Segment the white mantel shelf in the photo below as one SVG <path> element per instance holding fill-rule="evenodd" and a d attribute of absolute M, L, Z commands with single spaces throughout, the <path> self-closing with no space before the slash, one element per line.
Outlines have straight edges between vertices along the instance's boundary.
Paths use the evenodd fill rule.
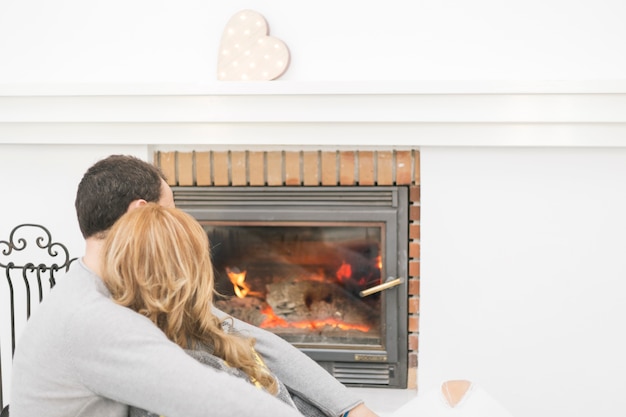
<path fill-rule="evenodd" d="M 227 82 L 202 85 L 46 85 L 0 85 L 0 144 L 115 144 L 152 145 L 162 149 L 277 146 L 306 148 L 339 147 L 413 148 L 423 146 L 573 146 L 626 147 L 626 81 L 603 82 L 404 82 L 340 83 L 298 83 L 277 81 L 270 82 L 232 83 Z"/>

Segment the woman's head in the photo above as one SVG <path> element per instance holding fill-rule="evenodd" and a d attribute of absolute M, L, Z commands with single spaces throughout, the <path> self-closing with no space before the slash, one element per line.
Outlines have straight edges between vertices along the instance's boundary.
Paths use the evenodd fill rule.
<path fill-rule="evenodd" d="M 213 280 L 213 266 L 210 258 L 208 237 L 200 224 L 193 217 L 179 209 L 166 207 L 155 203 L 148 203 L 125 213 L 113 226 L 104 241 L 101 259 L 101 277 L 110 291 L 114 301 L 147 317 L 161 329 L 168 338 L 183 348 L 210 348 L 215 355 L 225 360 L 230 366 L 240 369 L 270 392 L 276 393 L 277 382 L 259 361 L 253 349 L 254 340 L 225 332 L 220 321 L 212 312 Z"/>
<path fill-rule="evenodd" d="M 112 294 L 113 299 L 151 319 L 174 341 L 183 347 L 187 342 L 183 338 L 194 337 L 197 331 L 190 328 L 195 324 L 185 320 L 186 315 L 192 314 L 197 316 L 210 314 L 213 290 L 213 266 L 210 258 L 208 237 L 202 227 L 193 217 L 179 209 L 163 207 L 154 202 L 127 212 L 116 222 L 105 240 L 101 265 L 102 277 Z"/>

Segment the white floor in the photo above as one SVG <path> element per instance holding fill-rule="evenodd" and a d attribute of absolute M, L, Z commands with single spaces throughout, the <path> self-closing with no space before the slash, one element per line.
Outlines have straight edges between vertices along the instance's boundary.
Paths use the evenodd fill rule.
<path fill-rule="evenodd" d="M 418 391 L 409 389 L 372 388 L 363 388 L 351 387 L 349 390 L 358 392 L 365 401 L 366 405 L 381 417 L 391 417 L 395 411 L 407 402 L 416 397 Z"/>

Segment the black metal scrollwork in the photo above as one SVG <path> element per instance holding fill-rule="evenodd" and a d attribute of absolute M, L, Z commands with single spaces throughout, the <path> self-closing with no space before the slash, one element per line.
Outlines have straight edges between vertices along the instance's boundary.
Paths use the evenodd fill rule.
<path fill-rule="evenodd" d="M 28 245 L 28 241 L 27 237 L 20 237 L 20 233 L 26 235 L 29 228 L 35 232 L 30 233 L 34 238 L 36 246 L 45 251 L 49 259 L 37 262 L 23 262 L 20 266 L 9 260 L 3 263 L 3 259 L 0 255 L 0 268 L 11 269 L 20 269 L 26 271 L 50 272 L 50 287 L 55 286 L 54 273 L 63 269 L 68 270 L 70 265 L 77 258 L 70 258 L 69 252 L 63 244 L 57 242 L 53 242 L 50 232 L 45 227 L 35 224 L 20 224 L 11 231 L 8 241 L 0 241 L 0 254 L 7 258 L 14 252 L 19 252 L 25 250 Z M 41 259 L 41 254 L 37 257 Z"/>
<path fill-rule="evenodd" d="M 62 270 L 68 271 L 70 266 L 77 258 L 71 258 L 68 249 L 61 243 L 53 242 L 51 234 L 45 227 L 35 224 L 22 224 L 15 227 L 10 233 L 8 240 L 0 240 L 0 269 L 4 269 L 4 273 L 8 287 L 8 293 L 10 305 L 11 323 L 11 341 L 12 353 L 15 349 L 15 335 L 16 294 L 24 294 L 24 299 L 26 318 L 30 318 L 31 310 L 31 284 L 36 284 L 38 302 L 42 302 L 44 294 L 44 279 L 48 281 L 48 290 L 55 286 L 56 282 L 55 274 Z M 23 291 L 16 292 L 15 286 L 20 282 L 20 276 L 23 284 Z M 0 407 L 4 405 L 2 399 L 2 389 L 0 389 Z M 0 378 L 2 374 L 2 366 L 0 357 Z"/>
<path fill-rule="evenodd" d="M 52 236 L 46 227 L 36 224 L 25 223 L 15 227 L 9 235 L 9 240 L 0 240 L 0 269 L 5 269 L 5 275 L 9 288 L 12 328 L 14 327 L 13 316 L 15 311 L 14 292 L 14 279 L 21 275 L 25 290 L 26 316 L 30 318 L 31 306 L 31 279 L 36 280 L 39 302 L 43 299 L 44 291 L 42 282 L 44 278 L 48 279 L 50 289 L 56 284 L 55 275 L 60 270 L 69 270 L 70 266 L 77 258 L 71 258 L 68 250 L 63 244 L 52 241 Z M 27 254 L 23 251 L 32 247 L 41 251 L 31 251 Z M 28 246 L 32 239 L 34 245 Z"/>

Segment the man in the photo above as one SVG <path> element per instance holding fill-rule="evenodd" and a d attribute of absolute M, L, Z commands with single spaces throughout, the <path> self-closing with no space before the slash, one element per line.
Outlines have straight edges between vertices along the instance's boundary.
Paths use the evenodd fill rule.
<path fill-rule="evenodd" d="M 202 365 L 173 343 L 147 318 L 113 302 L 99 275 L 101 251 L 104 236 L 117 219 L 127 211 L 151 202 L 174 207 L 173 193 L 159 170 L 152 165 L 134 157 L 113 155 L 98 162 L 88 169 L 79 184 L 75 203 L 79 225 L 86 242 L 85 255 L 59 283 L 29 321 L 16 349 L 13 367 L 11 403 L 11 417 L 52 416 L 126 417 L 129 405 L 149 410 L 168 417 L 273 416 L 295 417 L 299 415 L 293 408 L 240 380 Z M 377 417 L 363 402 L 312 360 L 284 340 L 269 332 L 236 320 L 235 329 L 257 339 L 255 347 L 273 372 L 299 400 L 329 416 Z"/>

